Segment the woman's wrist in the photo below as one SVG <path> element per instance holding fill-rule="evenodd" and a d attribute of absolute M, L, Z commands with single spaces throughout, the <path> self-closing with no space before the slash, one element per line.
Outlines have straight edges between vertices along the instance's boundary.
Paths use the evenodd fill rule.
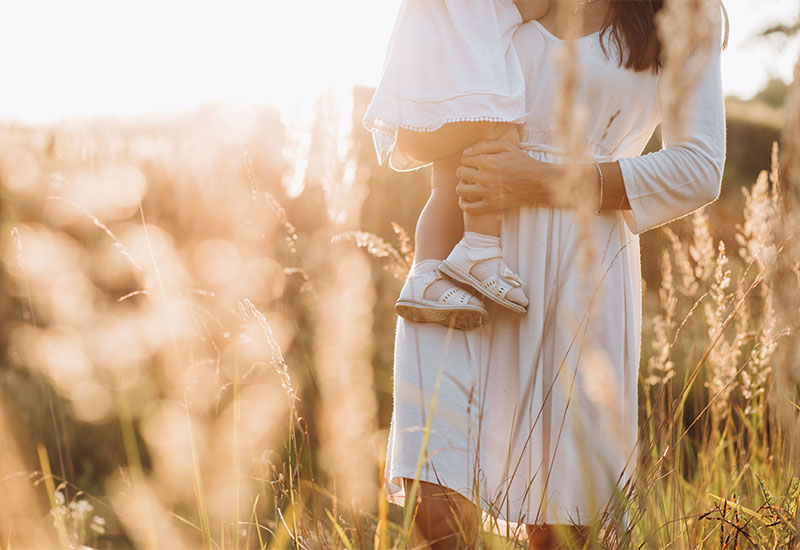
<path fill-rule="evenodd" d="M 585 200 L 592 211 L 604 211 L 630 209 L 630 205 L 626 194 L 621 170 L 618 162 L 573 165 L 539 163 L 535 168 L 535 177 L 538 181 L 536 186 L 544 200 L 539 200 L 558 208 L 571 209 L 576 207 L 579 200 Z M 568 184 L 571 180 L 580 186 L 577 190 Z"/>
<path fill-rule="evenodd" d="M 534 161 L 526 169 L 519 185 L 520 191 L 516 194 L 522 203 L 535 203 L 546 204 L 559 208 L 570 209 L 576 207 L 576 200 L 586 200 L 593 210 L 603 211 L 631 209 L 625 190 L 621 169 L 618 162 L 597 163 L 574 165 L 538 162 Z M 571 192 L 567 183 L 571 180 L 581 183 L 580 193 Z M 601 173 L 603 182 L 601 189 Z"/>
<path fill-rule="evenodd" d="M 458 193 L 466 202 L 471 203 L 475 212 L 503 209 L 537 203 L 564 209 L 573 209 L 581 199 L 587 201 L 592 211 L 630 209 L 619 162 L 572 164 L 547 163 L 535 159 L 515 146 L 503 141 L 477 143 L 464 151 L 456 175 L 461 181 L 458 187 Z M 602 173 L 602 192 L 600 181 Z"/>
<path fill-rule="evenodd" d="M 555 195 L 554 190 L 559 179 L 559 170 L 558 165 L 536 161 L 532 159 L 530 165 L 525 167 L 523 174 L 519 182 L 519 190 L 518 194 L 520 201 L 524 204 L 537 203 L 551 205 L 555 205 Z"/>
<path fill-rule="evenodd" d="M 602 202 L 602 210 L 627 210 L 631 209 L 625 188 L 621 168 L 619 162 L 614 162 L 600 163 L 599 165 L 602 171 L 604 180 Z"/>
<path fill-rule="evenodd" d="M 596 170 L 597 185 L 594 187 L 596 198 L 593 203 L 597 205 L 595 211 L 599 215 L 604 208 L 604 181 L 605 179 L 603 169 L 599 163 L 596 162 L 592 164 Z"/>

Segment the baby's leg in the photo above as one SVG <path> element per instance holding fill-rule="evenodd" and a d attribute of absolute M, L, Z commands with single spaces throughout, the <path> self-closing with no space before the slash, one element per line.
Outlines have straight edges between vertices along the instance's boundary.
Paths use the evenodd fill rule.
<path fill-rule="evenodd" d="M 464 214 L 464 227 L 465 231 L 473 232 L 492 236 L 499 237 L 502 223 L 502 212 L 492 212 L 494 213 L 476 214 Z M 520 142 L 519 135 L 515 126 L 510 123 L 501 123 L 495 125 L 482 136 L 480 140 L 493 141 L 506 141 L 515 146 L 519 146 Z"/>
<path fill-rule="evenodd" d="M 461 155 L 460 150 L 458 154 L 451 155 L 434 163 L 430 197 L 422 211 L 418 220 L 415 235 L 415 266 L 421 266 L 424 271 L 437 266 L 450 252 L 463 235 L 463 214 L 458 205 L 458 197 L 456 193 L 457 179 L 455 173 L 460 163 Z M 423 297 L 429 300 L 438 300 L 442 295 L 453 287 L 452 281 L 445 279 L 432 283 L 425 291 Z M 475 305 L 480 305 L 480 299 L 474 296 L 468 303 Z"/>
<path fill-rule="evenodd" d="M 420 261 L 430 259 L 442 260 L 447 256 L 457 242 L 461 239 L 464 229 L 464 216 L 458 205 L 458 196 L 456 192 L 457 178 L 455 174 L 461 158 L 461 152 L 456 154 L 434 162 L 430 196 L 418 219 L 415 236 L 415 260 Z"/>
<path fill-rule="evenodd" d="M 436 131 L 428 132 L 419 132 L 403 129 L 398 130 L 397 147 L 402 150 L 408 155 L 426 164 L 458 154 L 469 146 L 490 136 L 497 124 L 489 122 L 454 122 L 445 125 Z"/>
<path fill-rule="evenodd" d="M 408 144 L 412 144 L 428 154 L 434 162 L 430 197 L 420 215 L 415 235 L 416 260 L 444 259 L 463 235 L 464 230 L 491 236 L 499 237 L 502 219 L 502 213 L 471 215 L 464 214 L 458 205 L 456 170 L 460 164 L 463 149 L 479 141 L 502 139 L 519 145 L 519 137 L 514 125 L 488 122 L 449 123 L 439 130 L 429 133 L 407 132 Z"/>
<path fill-rule="evenodd" d="M 458 151 L 434 162 L 431 195 L 419 218 L 415 235 L 415 263 L 420 264 L 426 260 L 439 261 L 447 257 L 460 240 L 470 247 L 486 249 L 500 246 L 501 212 L 478 215 L 465 215 L 458 206 L 456 170 L 460 163 L 462 149 L 478 141 L 485 140 L 504 139 L 518 146 L 519 140 L 516 128 L 511 124 L 473 123 L 467 130 L 471 141 L 466 143 L 460 142 Z M 504 280 L 505 263 L 501 259 L 481 262 L 471 268 L 469 273 L 482 281 L 494 275 Z M 437 281 L 426 290 L 424 297 L 435 301 L 452 286 L 445 281 Z M 521 288 L 512 288 L 505 297 L 509 300 L 526 308 L 528 301 Z M 436 153 L 444 152 L 447 147 L 432 140 L 430 144 Z"/>
<path fill-rule="evenodd" d="M 464 213 L 464 243 L 473 248 L 487 248 L 500 247 L 500 237 L 502 221 L 502 211 L 480 214 L 470 214 Z M 493 275 L 505 279 L 503 274 L 507 266 L 503 260 L 499 258 L 494 260 L 476 263 L 469 273 L 478 279 L 484 281 Z M 484 136 L 483 140 L 499 140 L 508 141 L 517 147 L 520 143 L 518 133 L 515 126 L 509 123 L 496 125 L 491 132 Z M 524 307 L 528 306 L 528 301 L 522 289 L 517 287 L 511 289 L 505 297 L 512 302 Z"/>

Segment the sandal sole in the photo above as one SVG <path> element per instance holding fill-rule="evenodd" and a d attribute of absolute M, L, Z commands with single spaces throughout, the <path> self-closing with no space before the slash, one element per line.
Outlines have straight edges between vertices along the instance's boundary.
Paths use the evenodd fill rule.
<path fill-rule="evenodd" d="M 527 308 L 513 302 L 505 298 L 497 297 L 481 286 L 481 281 L 474 277 L 455 268 L 444 259 L 439 266 L 439 270 L 447 275 L 454 280 L 466 285 L 488 299 L 516 313 L 524 314 L 527 313 Z"/>
<path fill-rule="evenodd" d="M 413 322 L 431 322 L 461 330 L 468 330 L 479 328 L 485 324 L 488 319 L 488 311 L 476 308 L 438 309 L 407 300 L 398 300 L 395 306 L 395 311 L 400 317 Z"/>

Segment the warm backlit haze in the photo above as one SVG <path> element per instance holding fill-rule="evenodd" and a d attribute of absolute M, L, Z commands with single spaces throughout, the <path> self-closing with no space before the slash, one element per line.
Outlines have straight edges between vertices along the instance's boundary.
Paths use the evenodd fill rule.
<path fill-rule="evenodd" d="M 414 508 L 389 505 L 381 482 L 394 399 L 395 301 L 414 259 L 415 223 L 430 194 L 430 169 L 398 173 L 377 164 L 371 137 L 361 125 L 401 0 L 137 0 L 0 0 L 0 548 L 114 550 L 140 548 L 273 549 L 405 548 L 415 535 Z M 787 88 L 769 78 L 790 80 L 800 52 L 800 39 L 755 38 L 766 26 L 797 21 L 798 0 L 726 0 L 732 21 L 731 47 L 723 54 L 725 92 L 750 101 L 727 100 L 727 157 L 720 198 L 696 213 L 641 235 L 642 312 L 636 476 L 591 529 L 591 549 L 800 548 L 800 167 L 800 78 Z M 710 30 L 691 10 L 716 1 L 674 1 L 665 13 L 674 66 L 683 66 L 688 53 L 711 40 Z M 598 349 L 586 348 L 588 384 L 575 384 L 575 402 L 614 410 L 620 405 Z M 611 218 L 593 215 L 595 192 L 576 194 L 575 238 L 584 243 Z M 485 548 L 512 550 L 526 547 L 522 530 L 504 531 L 492 512 L 486 514 Z M 472 387 L 466 412 L 441 399 L 426 419 L 482 416 L 483 392 Z M 691 82 L 684 70 L 665 85 L 665 119 L 674 120 Z M 565 102 L 558 119 L 565 144 L 581 143 L 581 105 Z M 423 444 L 417 452 L 419 467 L 440 454 L 439 444 Z M 505 495 L 479 494 L 485 510 L 501 511 Z M 554 96 L 574 97 L 575 79 L 563 78 Z M 560 60 L 565 75 L 578 66 L 572 52 Z M 598 450 L 588 441 L 579 453 L 594 462 Z M 427 440 L 433 424 L 412 427 Z M 662 147 L 657 132 L 645 151 Z M 515 449 L 499 447 L 491 452 L 510 457 Z M 576 466 L 575 480 L 595 472 Z M 464 336 L 452 332 L 442 346 Z M 573 239 L 571 226 L 557 238 Z"/>
<path fill-rule="evenodd" d="M 177 0 L 128 2 L 93 0 L 28 0 L 0 4 L 0 121 L 45 122 L 78 116 L 122 116 L 187 109 L 211 101 L 270 103 L 284 106 L 316 97 L 328 85 L 375 84 L 400 0 L 286 1 L 279 0 L 218 2 Z M 800 40 L 752 40 L 759 31 L 775 23 L 796 21 L 799 7 L 795 0 L 730 0 L 726 3 L 732 22 L 730 47 L 722 59 L 725 93 L 747 97 L 758 91 L 769 77 L 776 76 L 790 82 L 793 62 L 800 50 Z"/>

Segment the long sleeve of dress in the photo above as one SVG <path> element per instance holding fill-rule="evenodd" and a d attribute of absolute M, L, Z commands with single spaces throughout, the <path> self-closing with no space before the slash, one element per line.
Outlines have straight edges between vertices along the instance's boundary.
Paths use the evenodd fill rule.
<path fill-rule="evenodd" d="M 670 119 L 670 113 L 663 113 L 662 128 L 663 147 L 660 151 L 637 157 L 619 159 L 626 193 L 632 210 L 623 210 L 623 216 L 630 230 L 637 234 L 682 217 L 715 200 L 719 195 L 725 159 L 726 135 L 724 104 L 720 68 L 720 39 L 716 38 L 704 71 L 686 99 L 690 104 L 684 132 L 678 136 L 677 121 Z M 663 84 L 660 84 L 661 94 L 663 98 Z"/>

